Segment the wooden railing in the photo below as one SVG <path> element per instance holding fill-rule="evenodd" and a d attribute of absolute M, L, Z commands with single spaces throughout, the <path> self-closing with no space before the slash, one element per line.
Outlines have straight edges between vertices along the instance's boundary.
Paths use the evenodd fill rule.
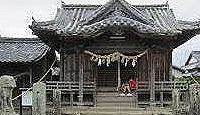
<path fill-rule="evenodd" d="M 173 82 L 175 81 L 155 81 L 155 90 L 158 91 L 170 91 L 175 88 L 179 89 L 181 91 L 187 90 L 188 88 L 187 82 L 185 81 Z M 139 82 L 139 83 L 138 87 L 139 86 L 138 90 L 141 91 L 146 91 L 150 90 L 150 82 L 146 81 L 141 81 L 143 82 Z"/>
<path fill-rule="evenodd" d="M 48 81 L 46 82 L 47 88 L 47 90 L 52 90 L 57 89 L 65 91 L 79 91 L 79 82 L 68 82 L 54 81 Z M 95 91 L 95 87 L 94 82 L 84 82 L 83 85 L 83 90 L 86 91 Z"/>
<path fill-rule="evenodd" d="M 176 88 L 182 91 L 187 90 L 188 88 L 187 82 L 183 81 L 179 82 L 167 81 L 155 81 L 155 91 L 170 91 L 174 88 Z M 65 91 L 79 91 L 79 82 L 69 82 L 53 81 L 48 81 L 46 82 L 47 86 L 47 90 L 59 89 Z M 146 81 L 141 81 L 140 83 L 139 81 L 139 86 L 138 91 L 149 91 L 150 89 L 150 82 Z M 86 91 L 95 91 L 95 87 L 94 82 L 84 82 L 83 85 L 83 90 Z"/>

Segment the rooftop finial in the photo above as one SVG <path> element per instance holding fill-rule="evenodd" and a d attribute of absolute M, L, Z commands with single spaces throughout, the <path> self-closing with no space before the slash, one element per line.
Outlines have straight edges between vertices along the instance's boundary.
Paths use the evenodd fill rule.
<path fill-rule="evenodd" d="M 169 1 L 167 1 L 166 4 L 167 7 L 169 7 Z"/>
<path fill-rule="evenodd" d="M 67 4 L 65 2 L 61 0 L 61 6 L 62 8 Z"/>
<path fill-rule="evenodd" d="M 32 17 L 33 22 L 36 22 L 33 16 Z"/>

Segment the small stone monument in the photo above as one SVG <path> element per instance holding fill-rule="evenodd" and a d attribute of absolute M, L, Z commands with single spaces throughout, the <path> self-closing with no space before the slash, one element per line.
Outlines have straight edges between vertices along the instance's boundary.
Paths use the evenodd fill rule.
<path fill-rule="evenodd" d="M 16 87 L 16 83 L 13 77 L 12 76 L 4 75 L 0 77 L 0 115 L 17 115 L 14 110 L 12 104 L 12 99 L 11 101 L 12 96 L 12 92 L 15 87 Z"/>
<path fill-rule="evenodd" d="M 33 84 L 33 92 L 32 103 L 33 101 L 32 105 L 33 103 L 32 108 L 32 115 L 46 115 L 46 84 L 41 82 L 40 82 Z"/>
<path fill-rule="evenodd" d="M 53 105 L 55 112 L 54 110 L 54 114 L 59 115 L 61 115 L 61 90 L 57 89 L 53 90 Z"/>
<path fill-rule="evenodd" d="M 173 89 L 172 92 L 172 103 L 173 109 L 175 113 L 178 112 L 179 106 L 180 97 L 179 90 L 177 89 Z"/>
<path fill-rule="evenodd" d="M 200 103 L 200 85 L 198 84 L 194 84 L 190 85 L 189 91 L 190 93 L 189 97 L 190 97 L 189 103 L 190 105 L 190 111 L 189 112 L 194 115 L 196 115 L 200 113 L 200 105 L 199 107 Z"/>

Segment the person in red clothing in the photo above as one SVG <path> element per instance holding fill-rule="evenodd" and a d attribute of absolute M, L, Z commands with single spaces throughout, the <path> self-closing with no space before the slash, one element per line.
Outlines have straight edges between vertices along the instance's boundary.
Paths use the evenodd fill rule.
<path fill-rule="evenodd" d="M 132 79 L 132 77 L 129 81 L 130 89 L 132 91 L 136 91 L 138 88 L 138 82 L 137 78 Z"/>

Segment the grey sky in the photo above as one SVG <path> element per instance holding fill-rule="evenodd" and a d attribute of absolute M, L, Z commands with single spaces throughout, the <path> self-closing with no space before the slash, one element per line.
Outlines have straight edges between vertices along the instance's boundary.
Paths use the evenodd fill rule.
<path fill-rule="evenodd" d="M 31 20 L 32 15 L 36 20 L 37 21 L 44 21 L 53 19 L 55 15 L 56 11 L 56 10 L 61 4 L 61 0 L 0 0 L 0 32 L 1 36 L 14 37 L 36 37 L 32 35 L 31 30 L 27 26 L 31 24 L 32 18 Z M 177 19 L 186 20 L 190 20 L 194 21 L 195 20 L 200 19 L 200 6 L 199 8 L 200 1 L 198 0 L 168 0 L 169 2 L 170 7 L 174 10 L 175 15 Z M 193 39 L 174 50 L 173 55 L 173 64 L 176 65 L 183 65 L 189 54 L 192 50 L 200 50 L 200 46 L 197 44 L 200 44 L 200 36 L 197 36 L 193 38 Z M 63 0 L 67 4 L 104 4 L 109 0 Z M 126 0 L 131 4 L 156 4 L 165 3 L 168 1 L 166 0 Z"/>

